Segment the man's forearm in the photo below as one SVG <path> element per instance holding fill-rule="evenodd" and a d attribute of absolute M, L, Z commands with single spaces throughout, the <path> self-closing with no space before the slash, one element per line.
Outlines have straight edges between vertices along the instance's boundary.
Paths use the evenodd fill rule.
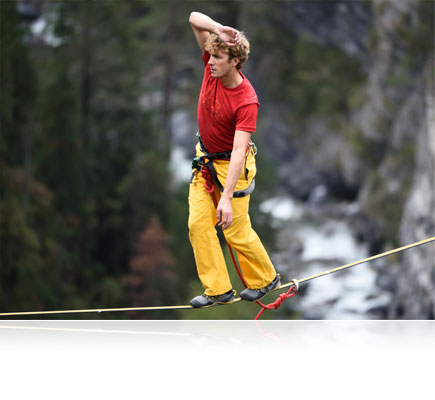
<path fill-rule="evenodd" d="M 231 200 L 233 197 L 234 190 L 241 173 L 244 161 L 245 155 L 245 151 L 241 151 L 233 152 L 231 156 L 230 164 L 229 164 L 225 186 L 222 196 L 224 198 Z"/>
<path fill-rule="evenodd" d="M 198 12 L 192 12 L 190 15 L 189 21 L 192 26 L 199 30 L 206 31 L 207 31 L 211 33 L 216 33 L 217 29 L 222 26 L 220 23 L 218 23 L 206 15 Z"/>

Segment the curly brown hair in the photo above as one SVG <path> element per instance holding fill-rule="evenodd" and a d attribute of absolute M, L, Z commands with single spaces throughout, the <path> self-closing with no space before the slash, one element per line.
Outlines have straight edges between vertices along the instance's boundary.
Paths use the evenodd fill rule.
<path fill-rule="evenodd" d="M 234 46 L 228 46 L 222 42 L 217 34 L 212 33 L 209 37 L 205 44 L 205 50 L 210 53 L 216 52 L 218 50 L 222 50 L 229 55 L 229 60 L 235 58 L 239 58 L 239 62 L 236 67 L 239 71 L 243 66 L 246 61 L 247 61 L 250 50 L 250 45 L 243 32 L 240 32 L 241 44 Z"/>

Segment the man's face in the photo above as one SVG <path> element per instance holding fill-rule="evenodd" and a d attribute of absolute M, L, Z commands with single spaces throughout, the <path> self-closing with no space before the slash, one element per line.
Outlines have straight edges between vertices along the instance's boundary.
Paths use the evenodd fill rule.
<path fill-rule="evenodd" d="M 211 76 L 214 78 L 222 78 L 233 70 L 238 63 L 238 59 L 236 58 L 229 60 L 229 55 L 222 50 L 217 50 L 210 53 L 210 59 L 208 62 L 211 72 Z"/>

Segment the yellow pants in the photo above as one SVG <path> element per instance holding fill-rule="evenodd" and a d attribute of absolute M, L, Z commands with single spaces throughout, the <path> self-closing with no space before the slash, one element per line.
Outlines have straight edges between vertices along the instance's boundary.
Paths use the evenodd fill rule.
<path fill-rule="evenodd" d="M 197 172 L 190 186 L 189 197 L 189 236 L 193 249 L 199 277 L 205 289 L 205 294 L 212 296 L 222 294 L 229 291 L 232 287 L 215 226 L 217 222 L 216 211 L 211 194 L 206 192 L 204 185 L 204 179 L 199 171 Z M 276 277 L 276 272 L 267 253 L 264 248 L 258 236 L 252 228 L 248 213 L 250 196 L 232 199 L 233 219 L 232 225 L 224 231 L 225 238 L 233 249 L 237 251 L 238 258 L 242 273 L 248 288 L 257 289 L 267 286 Z M 249 171 L 247 180 L 245 174 L 245 165 L 235 188 L 235 191 L 247 189 L 255 176 L 256 172 L 255 157 L 250 151 L 246 160 L 246 167 Z M 223 160 L 214 160 L 213 164 L 216 170 L 219 180 L 224 187 L 225 185 L 229 161 Z M 215 184 L 215 192 L 218 202 L 221 194 L 219 188 Z M 203 154 L 197 144 L 196 151 L 197 158 Z"/>

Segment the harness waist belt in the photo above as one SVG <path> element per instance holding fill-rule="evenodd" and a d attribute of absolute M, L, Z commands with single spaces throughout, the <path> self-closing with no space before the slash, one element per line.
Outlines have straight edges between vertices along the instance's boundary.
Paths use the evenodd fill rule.
<path fill-rule="evenodd" d="M 193 159 L 192 164 L 192 168 L 196 170 L 192 173 L 191 183 L 196 173 L 202 168 L 199 166 L 204 166 L 208 168 L 214 180 L 219 187 L 222 193 L 224 191 L 224 187 L 220 182 L 218 178 L 217 173 L 213 165 L 213 160 L 216 159 L 228 160 L 232 158 L 231 157 L 232 150 L 221 152 L 211 154 L 207 151 L 198 131 L 196 135 L 198 137 L 201 151 L 204 153 L 204 156 L 198 157 Z M 255 188 L 255 177 L 248 188 L 244 190 L 236 191 L 233 193 L 233 197 L 237 198 L 244 197 L 251 194 Z M 247 172 L 246 175 L 247 178 Z"/>

